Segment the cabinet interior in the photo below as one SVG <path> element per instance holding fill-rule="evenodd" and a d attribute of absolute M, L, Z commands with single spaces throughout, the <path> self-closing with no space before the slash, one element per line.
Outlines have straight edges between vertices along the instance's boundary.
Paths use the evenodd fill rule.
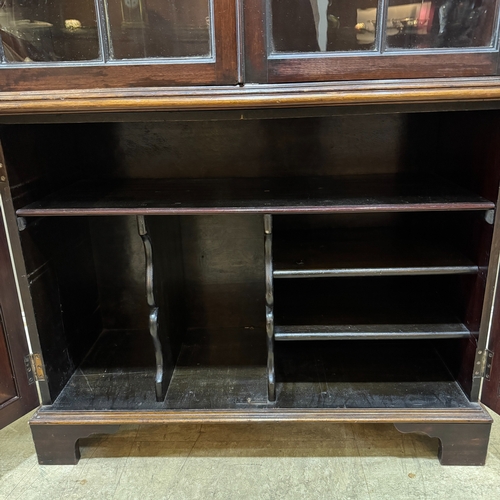
<path fill-rule="evenodd" d="M 474 354 L 479 331 L 492 231 L 490 218 L 497 199 L 499 118 L 497 111 L 351 114 L 304 118 L 239 120 L 203 119 L 188 121 L 162 120 L 98 123 L 4 125 L 2 141 L 13 201 L 22 225 L 21 240 L 50 392 L 53 410 L 304 408 L 464 408 L 476 403 L 471 396 Z M 169 324 L 173 375 L 164 401 L 155 399 L 155 355 L 148 329 L 150 310 L 146 298 L 146 260 L 136 217 L 145 216 L 153 236 L 155 279 L 161 283 L 161 320 Z M 266 271 L 263 216 L 272 213 L 276 384 L 277 402 L 267 401 Z"/>

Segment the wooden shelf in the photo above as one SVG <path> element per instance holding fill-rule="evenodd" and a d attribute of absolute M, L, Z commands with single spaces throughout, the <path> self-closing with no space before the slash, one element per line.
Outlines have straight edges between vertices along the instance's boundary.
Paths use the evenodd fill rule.
<path fill-rule="evenodd" d="M 394 211 L 483 210 L 494 209 L 494 203 L 459 187 L 436 178 L 427 176 L 389 175 L 364 176 L 320 177 L 313 178 L 163 179 L 126 179 L 82 181 L 48 197 L 18 210 L 18 216 L 129 215 L 205 214 L 228 213 L 324 213 Z"/>
<path fill-rule="evenodd" d="M 277 281 L 275 292 L 275 340 L 288 340 L 400 339 L 453 338 L 469 337 L 471 333 L 461 320 L 457 294 L 457 283 L 449 277 L 435 277 L 414 276 L 408 277 L 353 278 L 320 280 L 308 279 Z"/>
<path fill-rule="evenodd" d="M 373 276 L 450 274 L 474 274 L 478 272 L 478 266 L 464 256 L 446 241 L 440 241 L 437 235 L 420 234 L 414 230 L 403 230 L 392 227 L 380 228 L 357 228 L 323 231 L 300 232 L 284 237 L 275 237 L 273 243 L 274 278 Z"/>
<path fill-rule="evenodd" d="M 336 325 L 276 326 L 275 331 L 275 340 L 280 341 L 311 340 L 351 340 L 414 339 L 431 338 L 435 339 L 456 338 L 467 338 L 472 334 L 464 324 L 458 322 L 449 324 L 438 323 L 432 324 L 398 324 Z"/>
<path fill-rule="evenodd" d="M 156 402 L 154 387 L 155 363 L 150 337 L 147 331 L 130 331 L 116 330 L 104 331 L 82 365 L 77 369 L 53 405 L 43 409 L 54 414 L 61 412 L 68 416 L 83 411 L 153 411 L 159 414 L 165 411 L 210 411 L 216 416 L 218 411 L 246 412 L 253 411 L 256 420 L 263 417 L 262 409 L 299 409 L 303 411 L 327 408 L 345 408 L 395 409 L 400 408 L 465 409 L 474 407 L 446 367 L 431 342 L 392 342 L 382 341 L 371 344 L 369 349 L 359 349 L 357 342 L 322 343 L 315 342 L 304 345 L 296 343 L 279 343 L 277 362 L 277 403 L 267 402 L 265 332 L 261 329 L 250 330 L 234 329 L 201 331 L 188 335 L 177 361 L 165 401 Z"/>

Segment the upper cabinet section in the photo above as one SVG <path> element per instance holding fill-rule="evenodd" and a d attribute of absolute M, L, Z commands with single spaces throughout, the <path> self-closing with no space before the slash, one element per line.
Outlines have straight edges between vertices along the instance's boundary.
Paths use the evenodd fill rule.
<path fill-rule="evenodd" d="M 500 0 L 320 0 L 0 0 L 0 88 L 4 91 L 157 87 L 200 85 L 235 85 L 243 83 L 281 83 L 440 77 L 467 77 L 497 75 L 499 66 L 498 33 Z"/>
<path fill-rule="evenodd" d="M 416 2 L 412 0 L 247 0 L 245 6 L 247 61 L 247 80 L 257 82 L 284 82 L 461 76 L 484 76 L 497 74 L 498 58 L 498 0 L 433 0 Z"/>
<path fill-rule="evenodd" d="M 235 0 L 0 0 L 1 63 L 0 68 L 0 85 L 3 90 L 78 88 L 140 87 L 177 85 L 230 84 L 238 83 L 236 8 Z"/>

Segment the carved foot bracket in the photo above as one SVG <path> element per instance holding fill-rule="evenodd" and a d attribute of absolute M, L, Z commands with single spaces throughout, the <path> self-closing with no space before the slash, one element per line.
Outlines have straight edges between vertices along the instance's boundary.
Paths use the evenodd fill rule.
<path fill-rule="evenodd" d="M 118 431 L 119 425 L 31 425 L 31 430 L 38 458 L 39 464 L 44 465 L 72 465 L 78 463 L 80 458 L 79 439 L 88 437 L 94 434 L 112 434 Z"/>
<path fill-rule="evenodd" d="M 491 427 L 491 422 L 483 422 L 479 423 L 397 423 L 393 425 L 402 433 L 415 433 L 428 435 L 430 437 L 438 438 L 440 443 L 438 457 L 442 465 L 484 465 L 486 458 Z"/>

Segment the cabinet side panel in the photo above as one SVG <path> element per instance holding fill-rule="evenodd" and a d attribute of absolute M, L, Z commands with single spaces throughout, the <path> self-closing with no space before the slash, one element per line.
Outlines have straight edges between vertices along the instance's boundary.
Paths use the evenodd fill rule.
<path fill-rule="evenodd" d="M 498 145 L 500 138 L 500 115 L 494 111 L 484 112 L 455 112 L 436 115 L 437 128 L 436 133 L 440 146 L 434 159 L 443 175 L 461 185 L 492 201 L 497 201 L 500 178 L 500 152 Z M 461 341 L 457 377 L 465 392 L 474 399 L 479 391 L 479 379 L 474 379 L 472 371 L 477 347 L 481 342 L 477 334 L 480 330 L 480 323 L 489 319 L 481 316 L 485 296 L 488 274 L 495 271 L 488 268 L 493 235 L 493 226 L 478 218 L 475 229 L 474 240 L 470 249 L 471 257 L 479 264 L 479 272 L 476 279 L 471 282 L 465 322 L 471 331 L 476 333 L 471 338 Z"/>
<path fill-rule="evenodd" d="M 28 283 L 30 289 L 48 382 L 52 399 L 57 396 L 92 345 L 101 331 L 101 323 L 99 302 L 88 221 L 82 218 L 44 218 L 30 221 L 27 227 L 21 234 L 21 241 L 25 258 Z"/>

